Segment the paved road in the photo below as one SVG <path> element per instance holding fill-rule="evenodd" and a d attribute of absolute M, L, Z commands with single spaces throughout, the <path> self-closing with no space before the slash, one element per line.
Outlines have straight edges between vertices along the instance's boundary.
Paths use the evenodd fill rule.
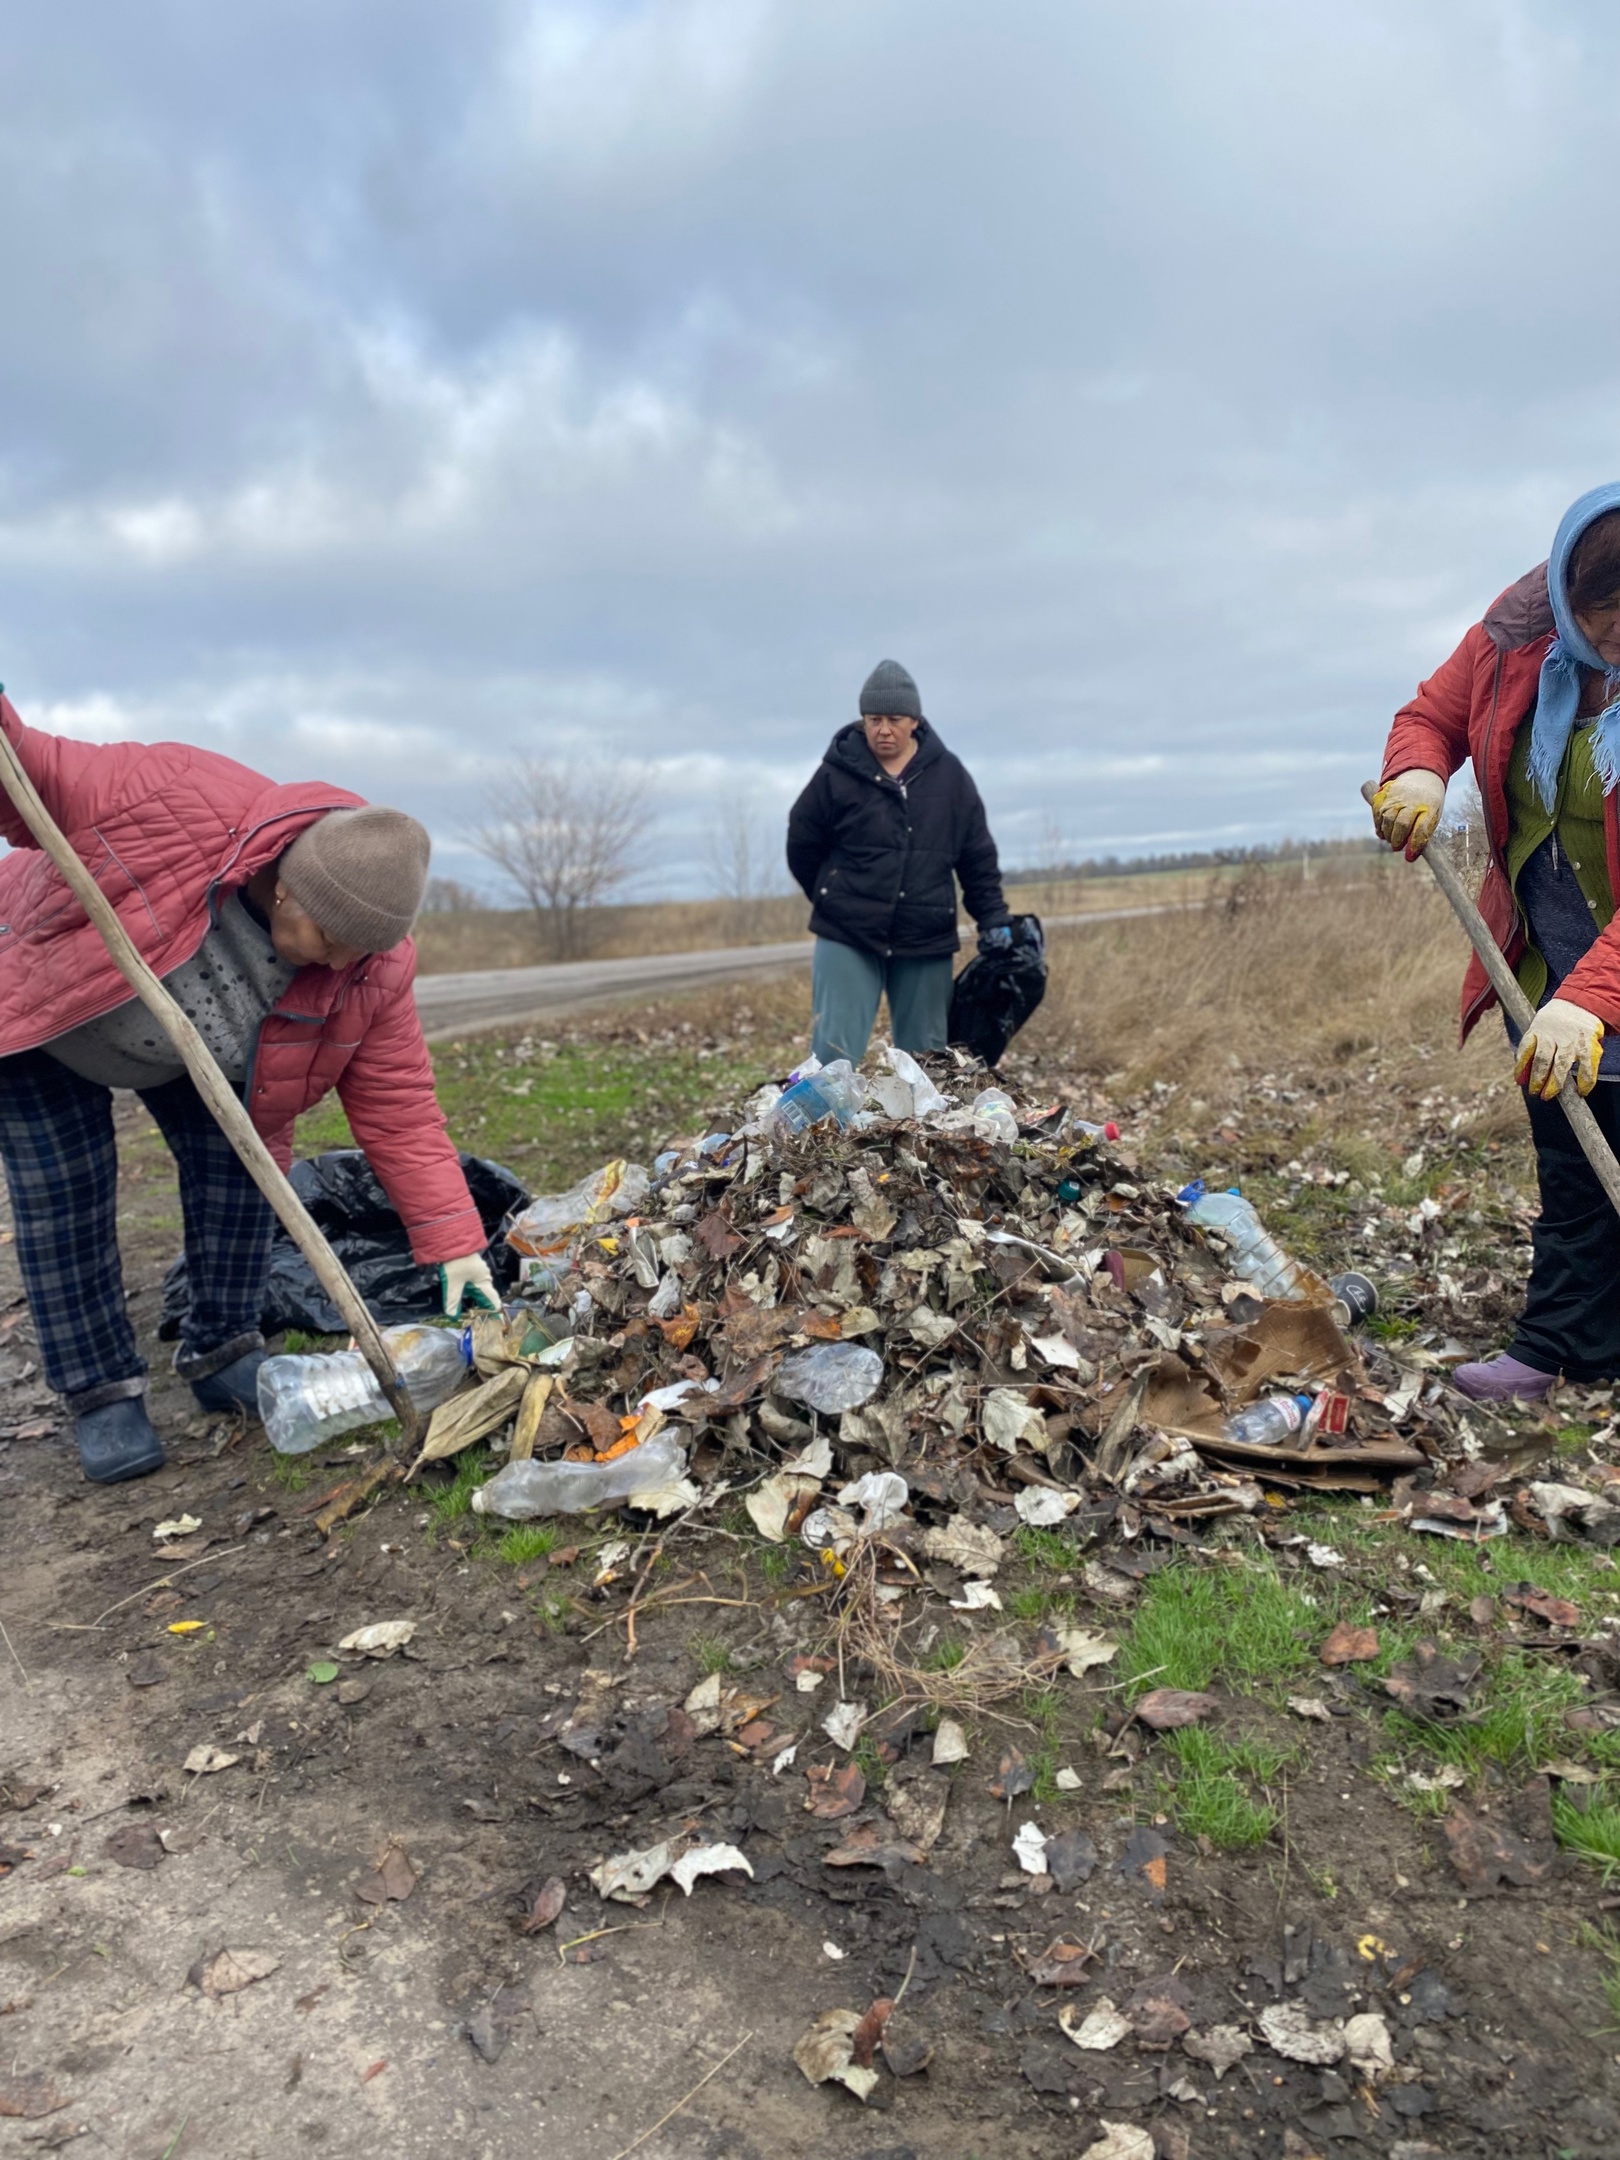
<path fill-rule="evenodd" d="M 429 1041 L 612 1003 L 631 1002 L 707 984 L 785 972 L 809 966 L 814 946 L 807 938 L 772 944 L 484 971 L 425 975 L 416 982 L 417 1004 Z M 1046 918 L 1046 928 L 1116 921 L 1174 911 L 1171 903 Z"/>

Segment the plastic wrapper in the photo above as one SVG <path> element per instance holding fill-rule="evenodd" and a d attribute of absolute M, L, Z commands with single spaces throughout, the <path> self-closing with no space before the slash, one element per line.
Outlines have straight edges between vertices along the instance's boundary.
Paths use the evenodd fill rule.
<path fill-rule="evenodd" d="M 385 1326 L 430 1318 L 442 1309 L 438 1268 L 415 1263 L 406 1230 L 362 1151 L 344 1148 L 294 1162 L 289 1176 L 292 1186 L 327 1238 L 374 1318 Z M 293 1328 L 312 1334 L 347 1334 L 349 1327 L 286 1232 L 278 1223 L 259 1326 L 267 1336 Z M 463 1154 L 459 1160 L 490 1245 L 484 1255 L 503 1294 L 517 1285 L 519 1258 L 498 1239 L 502 1224 L 531 1197 L 515 1174 L 496 1162 Z M 168 1342 L 179 1336 L 190 1301 L 187 1264 L 182 1254 L 164 1276 L 159 1337 Z"/>
<path fill-rule="evenodd" d="M 868 1079 L 868 1094 L 886 1117 L 897 1120 L 933 1117 L 949 1108 L 948 1100 L 911 1056 L 903 1050 L 888 1046 L 884 1053 L 890 1069 L 888 1074 Z"/>
<path fill-rule="evenodd" d="M 581 1232 L 634 1213 L 646 1203 L 651 1187 L 651 1174 L 642 1166 L 617 1158 L 598 1169 L 565 1193 L 536 1197 L 508 1224 L 506 1243 L 515 1254 L 548 1261 L 561 1256 Z"/>
<path fill-rule="evenodd" d="M 876 1352 L 854 1342 L 820 1342 L 787 1358 L 776 1375 L 775 1392 L 822 1414 L 834 1414 L 858 1407 L 871 1399 L 883 1381 L 884 1362 Z"/>

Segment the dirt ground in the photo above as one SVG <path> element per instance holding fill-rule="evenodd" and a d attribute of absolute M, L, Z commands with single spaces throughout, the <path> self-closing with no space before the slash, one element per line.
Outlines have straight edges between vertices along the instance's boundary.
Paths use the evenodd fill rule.
<path fill-rule="evenodd" d="M 1336 1678 L 1284 1792 L 1282 1834 L 1236 1853 L 1187 1836 L 1162 1812 L 1150 1762 L 1120 1769 L 1091 1738 L 1079 1687 L 1054 1730 L 1072 1784 L 1051 1799 L 991 1797 L 997 1754 L 1022 1728 L 987 1723 L 961 1766 L 934 1770 L 926 1731 L 895 1735 L 887 1787 L 947 1810 L 933 1850 L 880 1867 L 825 1864 L 852 1827 L 805 1811 L 803 1769 L 834 1756 L 817 1729 L 830 1689 L 800 1693 L 789 1662 L 824 1645 L 812 1603 L 772 1593 L 721 1521 L 688 1533 L 677 1574 L 697 1603 L 648 1612 L 627 1659 L 624 1583 L 652 1532 L 607 1586 L 599 1526 L 580 1555 L 504 1566 L 416 1492 L 394 1493 L 327 1538 L 309 1510 L 352 1464 L 338 1447 L 303 1491 L 276 1473 L 260 1431 L 192 1415 L 154 1334 L 158 1279 L 176 1244 L 173 1190 L 132 1114 L 124 1229 L 127 1279 L 154 1373 L 154 1415 L 177 1438 L 163 1474 L 113 1491 L 84 1484 L 34 1370 L 30 1330 L 8 1247 L 0 1258 L 0 2152 L 80 2151 L 128 2160 L 267 2160 L 297 2153 L 572 2160 L 1036 2160 L 1083 2154 L 1115 2122 L 1143 2127 L 1159 2156 L 1360 2154 L 1589 2160 L 1620 2153 L 1620 2038 L 1605 1988 L 1600 1875 L 1563 1852 L 1542 1881 L 1465 1898 L 1436 1838 L 1373 1773 L 1368 1729 Z M 1155 2001 L 1195 2027 L 1244 2026 L 1285 1996 L 1320 2020 L 1378 2011 L 1393 2035 L 1394 2073 L 1378 2083 L 1255 2048 L 1222 2075 L 1155 2034 Z M 866 2107 L 838 2084 L 807 2084 L 791 2051 L 817 2015 L 900 1996 L 891 2031 L 933 2050 L 925 2070 L 881 2077 Z M 607 1856 L 689 1828 L 740 1847 L 754 1872 L 603 1904 L 585 1874 Z M 749 1695 L 798 1762 L 696 1732 L 680 1706 L 706 1670 Z M 1065 1887 L 1018 1872 L 1010 1841 L 1022 1820 L 1084 1835 Z M 1079 2050 L 1058 2022 L 1066 1998 L 1089 2010 L 1101 1992 L 1136 2019 L 1136 2035 L 1108 2053 Z M 405 1617 L 417 1623 L 406 1651 L 379 1661 L 335 1655 L 352 1629 Z M 1085 1989 L 1038 1986 L 1030 1968 L 1061 1937 L 1087 1946 Z M 560 1877 L 568 1902 L 549 1929 L 523 1931 L 538 1892 Z M 1545 1784 L 1493 1803 L 1530 1835 Z M 154 1543 L 155 1524 L 190 1513 L 201 1525 L 174 1550 Z M 1263 1737 L 1277 1711 L 1236 1701 L 1231 1714 Z M 207 1775 L 181 1768 L 199 1746 L 237 1758 Z"/>

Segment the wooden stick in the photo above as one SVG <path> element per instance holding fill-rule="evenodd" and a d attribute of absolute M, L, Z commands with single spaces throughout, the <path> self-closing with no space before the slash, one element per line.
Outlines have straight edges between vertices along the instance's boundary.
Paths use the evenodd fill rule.
<path fill-rule="evenodd" d="M 338 1309 L 398 1419 L 408 1447 L 420 1445 L 421 1419 L 392 1364 L 378 1329 L 336 1254 L 280 1169 L 195 1026 L 153 972 L 122 925 L 114 909 L 49 812 L 4 731 L 0 727 L 0 782 L 26 825 L 61 874 L 100 933 L 116 966 L 172 1042 L 202 1097 L 248 1171 Z"/>
<path fill-rule="evenodd" d="M 1480 911 L 1449 860 L 1432 838 L 1422 857 L 1469 938 L 1508 1017 L 1521 1032 L 1534 1030 L 1535 1014 Z M 1582 1149 L 1612 1205 L 1620 1213 L 1620 1167 L 1585 1099 L 1578 1093 L 1571 1074 L 1557 1098 Z M 1371 804 L 1377 785 L 1370 781 L 1363 785 L 1362 796 Z"/>

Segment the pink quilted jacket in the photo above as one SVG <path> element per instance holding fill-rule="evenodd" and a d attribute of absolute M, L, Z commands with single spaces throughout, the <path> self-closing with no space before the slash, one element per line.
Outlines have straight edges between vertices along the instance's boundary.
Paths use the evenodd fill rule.
<path fill-rule="evenodd" d="M 88 745 L 27 727 L 0 693 L 0 722 L 44 801 L 157 975 L 165 975 L 195 954 L 209 925 L 215 893 L 242 885 L 318 817 L 362 799 L 323 784 L 278 785 L 224 756 L 176 743 Z M 407 1227 L 415 1258 L 426 1265 L 482 1250 L 486 1239 L 446 1128 L 413 998 L 415 946 L 409 941 L 342 970 L 302 968 L 262 1025 L 244 1096 L 254 1123 L 284 1168 L 290 1162 L 294 1121 L 335 1087 L 354 1133 Z M 35 1048 L 122 1003 L 130 993 L 93 925 L 0 790 L 0 832 L 14 850 L 0 861 L 0 1057 Z"/>

